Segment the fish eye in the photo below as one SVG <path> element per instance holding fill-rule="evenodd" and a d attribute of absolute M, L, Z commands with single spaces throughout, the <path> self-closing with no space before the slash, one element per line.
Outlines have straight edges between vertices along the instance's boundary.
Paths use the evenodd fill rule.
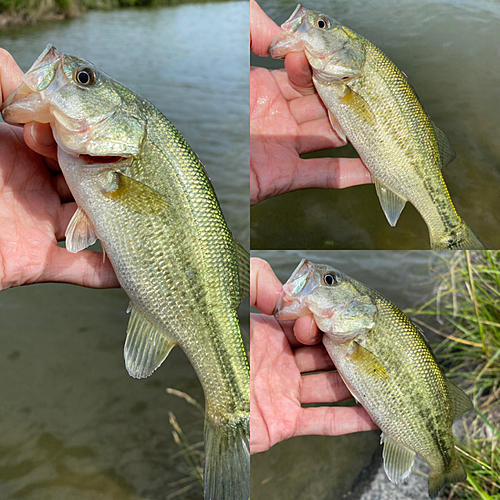
<path fill-rule="evenodd" d="M 323 281 L 325 285 L 332 286 L 338 284 L 340 281 L 340 277 L 337 273 L 333 272 L 328 272 L 323 275 Z"/>
<path fill-rule="evenodd" d="M 317 27 L 321 29 L 326 29 L 330 27 L 330 23 L 331 24 L 329 19 L 325 17 L 319 17 L 316 22 Z"/>
<path fill-rule="evenodd" d="M 74 78 L 79 85 L 88 86 L 95 84 L 96 80 L 96 75 L 95 71 L 91 68 L 85 67 L 80 67 L 75 70 L 74 74 Z"/>

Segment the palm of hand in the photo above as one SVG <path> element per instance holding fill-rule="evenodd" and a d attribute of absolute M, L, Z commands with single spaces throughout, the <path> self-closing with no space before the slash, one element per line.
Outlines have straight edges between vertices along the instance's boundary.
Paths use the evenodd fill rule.
<path fill-rule="evenodd" d="M 251 362 L 251 453 L 263 451 L 277 443 L 294 435 L 302 408 L 299 399 L 300 395 L 301 375 L 293 355 L 289 342 L 277 321 L 272 317 L 257 315 L 252 315 L 251 324 L 251 348 L 250 352 Z"/>
<path fill-rule="evenodd" d="M 332 130 L 326 109 L 314 88 L 307 63 L 299 58 L 300 54 L 291 54 L 295 57 L 287 67 L 287 71 L 252 67 L 250 74 L 250 134 L 251 156 L 250 162 L 251 206 L 270 197 L 291 191 L 310 188 L 329 188 L 336 189 L 371 182 L 371 175 L 359 158 L 320 158 L 304 159 L 299 155 L 338 147 L 347 144 Z"/>
<path fill-rule="evenodd" d="M 76 203 L 63 203 L 70 200 L 71 196 L 61 174 L 57 169 L 55 162 L 31 150 L 25 143 L 22 130 L 0 123 L 0 228 L 0 290 L 15 286 L 48 281 L 73 283 L 93 287 L 108 287 L 117 286 L 117 281 L 109 261 L 103 263 L 102 254 L 87 250 L 74 254 L 69 253 L 66 249 L 58 246 L 57 242 L 63 240 L 65 230 L 76 208 Z"/>
<path fill-rule="evenodd" d="M 23 140 L 22 129 L 18 129 L 2 124 L 0 130 L 0 217 L 2 230 L 0 237 L 0 289 L 32 283 L 43 279 L 44 270 L 57 251 L 57 238 L 61 239 L 59 232 L 62 213 L 61 201 L 52 183 L 51 176 L 45 165 L 42 157 L 29 149 Z M 70 210 L 74 211 L 74 203 Z"/>

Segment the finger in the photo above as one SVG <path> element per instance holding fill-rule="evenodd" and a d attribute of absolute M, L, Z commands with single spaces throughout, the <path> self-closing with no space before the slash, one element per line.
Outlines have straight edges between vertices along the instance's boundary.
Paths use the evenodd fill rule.
<path fill-rule="evenodd" d="M 250 47 L 252 52 L 257 55 L 263 57 L 269 56 L 269 52 L 268 49 L 270 44 L 275 37 L 281 30 L 279 26 L 267 16 L 255 0 L 250 0 Z"/>
<path fill-rule="evenodd" d="M 312 71 L 304 52 L 289 53 L 285 56 L 285 69 L 290 81 L 290 85 L 298 92 L 303 95 L 312 94 L 316 92 L 312 78 Z"/>
<path fill-rule="evenodd" d="M 290 111 L 299 125 L 303 123 L 320 119 L 328 119 L 328 114 L 325 106 L 317 93 L 298 97 L 289 101 L 289 105 Z"/>
<path fill-rule="evenodd" d="M 347 434 L 355 432 L 377 429 L 377 427 L 374 423 L 364 408 L 359 405 L 354 407 L 330 407 L 302 408 L 299 413 L 295 430 L 293 436 L 308 435 L 320 435 L 333 436 Z"/>
<path fill-rule="evenodd" d="M 14 90 L 21 85 L 23 73 L 22 71 L 13 58 L 6 50 L 0 48 L 0 103 L 2 103 L 8 96 Z"/>
<path fill-rule="evenodd" d="M 340 138 L 338 134 L 333 129 L 328 118 L 323 118 L 317 120 L 304 123 L 300 125 L 299 130 L 298 142 L 296 144 L 296 148 L 299 155 L 343 146 L 347 144 L 346 140 Z"/>
<path fill-rule="evenodd" d="M 26 143 L 31 149 L 45 157 L 57 160 L 57 146 L 53 136 L 51 128 L 49 124 L 44 124 L 33 122 L 31 122 L 24 125 L 24 138 Z"/>
<path fill-rule="evenodd" d="M 368 183 L 372 182 L 371 175 L 359 158 L 324 158 L 304 159 L 298 158 L 288 191 L 312 188 L 320 188 L 339 189 L 355 185 Z"/>
<path fill-rule="evenodd" d="M 352 397 L 350 392 L 344 383 L 338 372 L 329 372 L 326 373 L 306 375 L 302 377 L 300 391 L 300 402 L 304 404 L 309 403 L 328 403 L 346 400 Z"/>
<path fill-rule="evenodd" d="M 265 314 L 271 315 L 277 303 L 282 290 L 282 284 L 276 276 L 268 263 L 262 259 L 252 257 L 250 269 L 250 306 L 256 306 L 258 310 Z"/>
<path fill-rule="evenodd" d="M 39 282 L 57 282 L 70 283 L 92 288 L 115 288 L 120 286 L 110 262 L 107 258 L 103 263 L 103 254 L 101 253 L 88 250 L 84 250 L 74 254 L 69 252 L 64 248 L 55 245 L 49 256 L 49 261 L 46 269 Z"/>
<path fill-rule="evenodd" d="M 304 373 L 317 371 L 330 370 L 334 369 L 334 365 L 324 346 L 321 343 L 320 345 L 303 347 L 293 350 L 294 358 L 298 368 L 301 373 Z"/>
<path fill-rule="evenodd" d="M 295 321 L 294 328 L 294 334 L 297 340 L 302 344 L 309 345 L 313 345 L 318 343 L 321 341 L 322 335 L 317 326 L 311 314 L 299 318 Z"/>
<path fill-rule="evenodd" d="M 295 321 L 277 321 L 283 332 L 287 338 L 291 346 L 295 348 L 304 346 L 305 345 L 298 341 L 295 335 L 294 331 Z"/>
<path fill-rule="evenodd" d="M 75 213 L 78 205 L 74 202 L 62 204 L 59 211 L 55 226 L 55 235 L 58 241 L 65 241 L 65 233 L 71 219 Z"/>

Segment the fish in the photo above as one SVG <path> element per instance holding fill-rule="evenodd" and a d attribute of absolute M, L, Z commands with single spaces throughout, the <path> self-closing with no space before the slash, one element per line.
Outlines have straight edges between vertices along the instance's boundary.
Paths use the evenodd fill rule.
<path fill-rule="evenodd" d="M 204 500 L 248 500 L 250 492 L 249 436 L 250 416 L 249 366 L 237 314 L 240 302 L 249 292 L 249 255 L 231 234 L 204 166 L 177 129 L 154 105 L 86 60 L 64 54 L 49 44 L 24 76 L 20 87 L 7 98 L 1 109 L 3 120 L 16 126 L 32 121 L 50 124 L 57 146 L 60 167 L 78 207 L 66 230 L 66 248 L 71 252 L 79 252 L 99 239 L 122 287 L 130 299 L 130 316 L 124 350 L 125 365 L 129 374 L 136 378 L 147 378 L 161 365 L 174 346 L 179 345 L 195 369 L 205 394 L 205 425 Z"/>
<path fill-rule="evenodd" d="M 382 51 L 364 37 L 329 16 L 317 11 L 309 10 L 299 4 L 288 20 L 281 25 L 282 31 L 274 38 L 268 50 L 273 58 L 283 58 L 290 52 L 304 52 L 312 69 L 314 86 L 327 109 L 332 128 L 342 140 L 349 140 L 370 172 L 384 213 L 390 225 L 394 227 L 407 201 L 416 208 L 428 226 L 431 249 L 486 249 L 484 245 L 456 211 L 441 172 L 442 168 L 452 162 L 456 155 L 449 139 L 432 121 L 424 109 L 408 79 Z"/>
<path fill-rule="evenodd" d="M 324 333 L 322 341 L 339 374 L 354 397 L 365 409 L 382 432 L 383 458 L 386 475 L 395 485 L 405 482 L 410 476 L 416 454 L 420 455 L 429 465 L 429 496 L 434 498 L 445 484 L 466 480 L 466 472 L 455 451 L 452 422 L 473 408 L 469 397 L 450 380 L 445 377 L 422 331 L 395 305 L 379 293 L 328 265 L 315 264 L 303 258 L 284 286 L 274 313 L 275 318 L 281 321 L 294 320 L 302 316 L 312 315 L 319 329 Z"/>

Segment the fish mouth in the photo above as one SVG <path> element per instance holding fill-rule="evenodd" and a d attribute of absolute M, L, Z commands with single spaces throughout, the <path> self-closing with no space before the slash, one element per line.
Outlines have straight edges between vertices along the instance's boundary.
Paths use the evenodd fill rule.
<path fill-rule="evenodd" d="M 291 52 L 298 52 L 305 51 L 309 58 L 313 57 L 317 60 L 322 60 L 327 58 L 339 50 L 321 50 L 317 48 L 314 49 L 314 54 L 312 54 L 306 35 L 309 29 L 313 27 L 308 20 L 308 15 L 309 11 L 299 3 L 289 19 L 281 25 L 282 31 L 274 38 L 269 47 L 269 52 L 272 58 L 279 59 L 284 59 L 287 54 Z"/>
<path fill-rule="evenodd" d="M 283 290 L 279 298 L 273 314 L 279 321 L 293 320 L 299 317 L 310 313 L 305 303 L 305 298 L 314 286 L 313 280 L 311 278 L 315 265 L 306 259 L 302 259 L 288 280 L 283 286 Z"/>
<path fill-rule="evenodd" d="M 269 52 L 272 58 L 279 59 L 284 59 L 287 54 L 291 52 L 299 52 L 304 49 L 303 42 L 296 34 L 303 25 L 307 15 L 307 10 L 299 3 L 294 11 L 287 21 L 281 25 L 282 31 L 274 39 L 269 47 Z"/>

